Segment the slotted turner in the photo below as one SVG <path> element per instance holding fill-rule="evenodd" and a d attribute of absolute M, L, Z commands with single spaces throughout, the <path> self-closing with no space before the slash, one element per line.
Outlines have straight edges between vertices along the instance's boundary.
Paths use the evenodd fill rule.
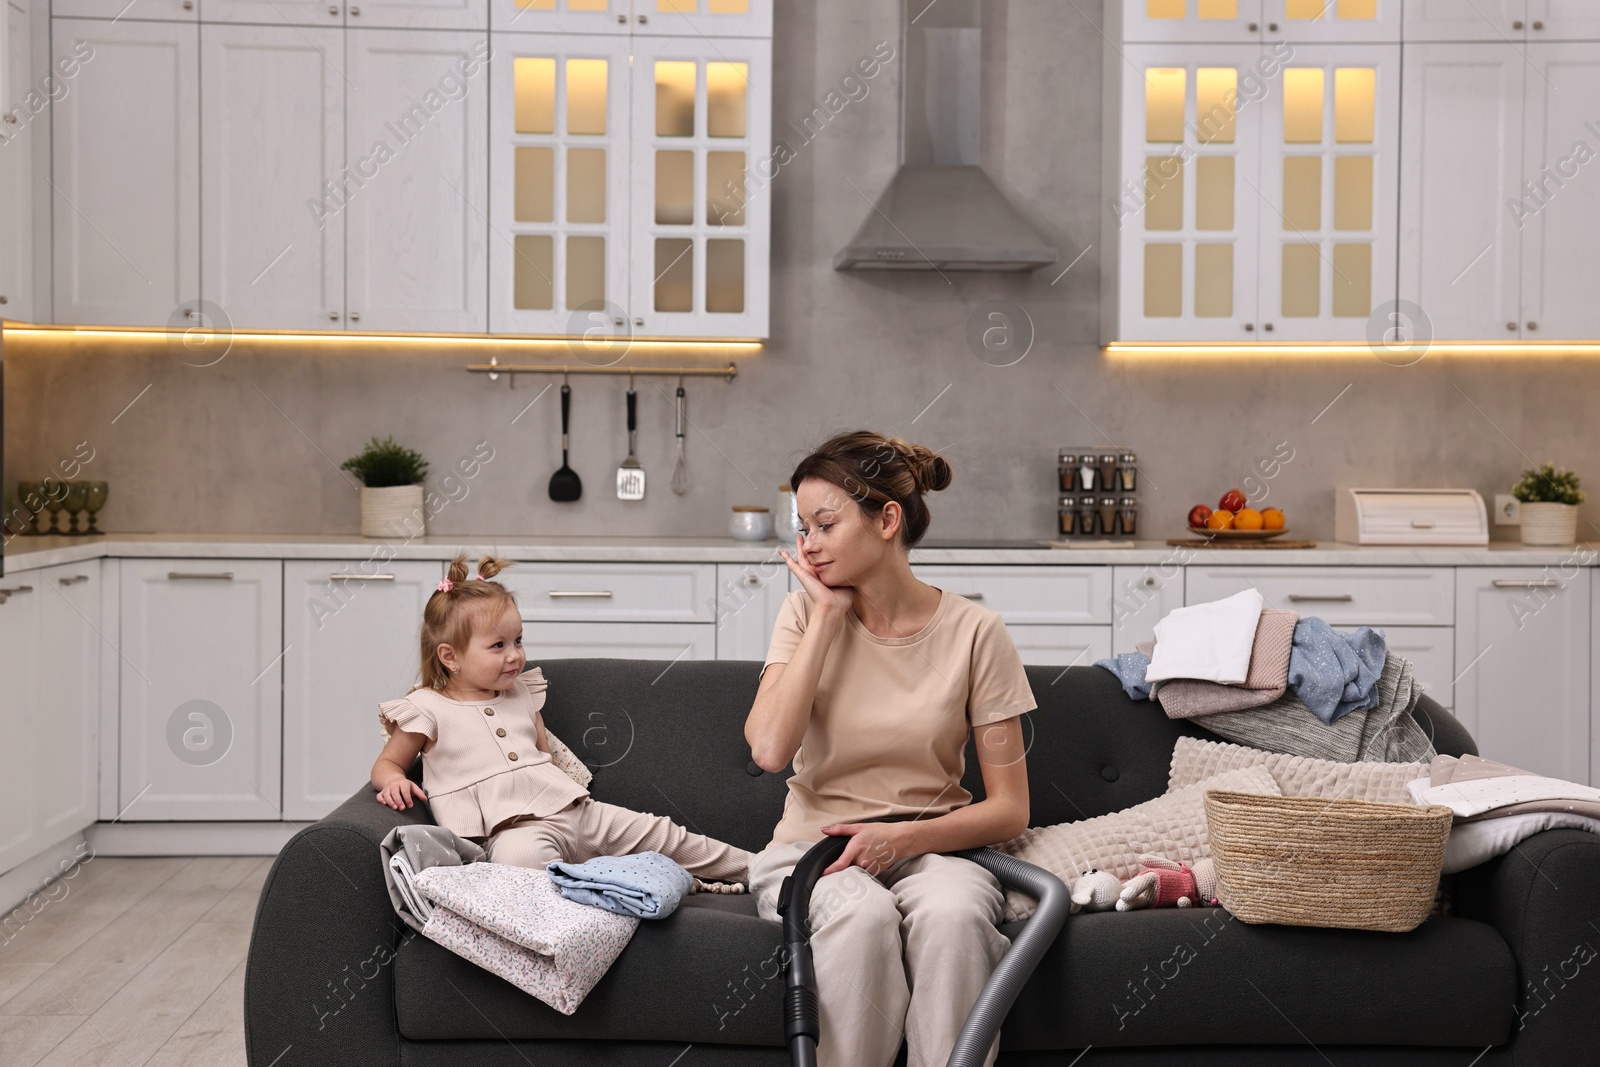
<path fill-rule="evenodd" d="M 622 500 L 638 501 L 643 499 L 645 493 L 646 473 L 635 456 L 636 422 L 636 393 L 630 380 L 630 386 L 626 395 L 627 409 L 628 453 L 617 471 L 617 497 Z"/>

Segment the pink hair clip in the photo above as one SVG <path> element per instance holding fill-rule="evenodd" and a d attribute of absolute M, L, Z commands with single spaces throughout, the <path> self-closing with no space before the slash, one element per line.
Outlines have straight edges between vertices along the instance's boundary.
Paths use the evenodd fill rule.
<path fill-rule="evenodd" d="M 453 583 L 447 576 L 437 585 L 436 590 L 447 592 L 453 588 Z"/>

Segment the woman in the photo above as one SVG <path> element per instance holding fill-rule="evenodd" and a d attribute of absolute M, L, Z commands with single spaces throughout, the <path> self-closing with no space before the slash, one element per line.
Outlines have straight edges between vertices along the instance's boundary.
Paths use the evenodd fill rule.
<path fill-rule="evenodd" d="M 998 930 L 1004 894 L 994 875 L 976 863 L 942 853 L 1008 841 L 1028 827 L 1029 802 L 1020 715 L 1036 707 L 1017 649 L 996 612 L 916 579 L 907 558 L 930 524 L 923 493 L 945 489 L 952 478 L 948 462 L 924 447 L 861 430 L 835 436 L 799 464 L 790 479 L 801 515 L 795 555 L 783 557 L 803 587 L 789 593 L 780 611 L 745 735 L 757 764 L 774 773 L 795 762 L 784 811 L 770 843 L 749 864 L 750 885 L 762 917 L 775 921 L 778 888 L 802 855 L 826 834 L 852 837 L 816 885 L 809 913 L 820 1013 L 819 1067 L 891 1067 L 904 1035 L 910 1067 L 943 1065 L 983 984 L 1010 943 Z M 986 797 L 977 803 L 960 784 L 968 729 L 974 731 Z M 858 820 L 886 815 L 901 821 L 863 823 Z M 994 1064 L 998 1036 L 984 1063 Z"/>

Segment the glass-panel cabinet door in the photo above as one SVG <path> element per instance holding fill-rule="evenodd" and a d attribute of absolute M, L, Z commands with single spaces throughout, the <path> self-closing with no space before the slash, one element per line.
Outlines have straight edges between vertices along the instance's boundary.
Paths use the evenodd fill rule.
<path fill-rule="evenodd" d="M 770 145 L 770 38 L 635 38 L 633 44 L 633 95 L 631 291 L 634 332 L 647 336 L 761 338 L 767 335 L 768 271 L 771 186 L 785 157 Z"/>
<path fill-rule="evenodd" d="M 1108 20 L 1107 34 L 1114 40 L 1118 39 L 1114 20 L 1121 19 L 1121 40 L 1129 42 L 1192 42 L 1225 43 L 1256 41 L 1261 39 L 1263 0 L 1116 0 L 1107 6 Z"/>
<path fill-rule="evenodd" d="M 1271 79 L 1262 109 L 1261 238 L 1259 254 L 1261 341 L 1365 341 L 1371 315 L 1396 297 L 1396 248 L 1399 136 L 1399 46 L 1296 46 L 1289 61 Z"/>
<path fill-rule="evenodd" d="M 1122 183 L 1107 209 L 1117 234 L 1120 305 L 1119 341 L 1255 341 L 1257 220 L 1259 208 L 1259 134 L 1262 49 L 1257 45 L 1137 45 L 1127 47 L 1122 97 Z"/>
<path fill-rule="evenodd" d="M 1397 42 L 1401 41 L 1402 13 L 1401 0 L 1264 0 L 1262 15 L 1265 41 L 1288 41 L 1297 43 L 1372 42 Z"/>
<path fill-rule="evenodd" d="M 608 335 L 623 331 L 628 275 L 628 41 L 619 39 L 532 34 L 495 36 L 492 76 L 490 167 L 490 332 L 581 334 L 597 329 Z"/>
<path fill-rule="evenodd" d="M 1403 31 L 1406 42 L 1463 41 L 1504 42 L 1524 40 L 1527 36 L 1528 0 L 1406 0 Z M 1581 0 L 1586 7 L 1593 0 Z"/>
<path fill-rule="evenodd" d="M 772 0 L 633 0 L 634 33 L 641 35 L 662 35 L 704 38 L 727 36 L 770 37 L 772 32 Z"/>
<path fill-rule="evenodd" d="M 490 29 L 502 32 L 606 34 L 626 36 L 632 32 L 631 12 L 634 6 L 647 0 L 490 0 Z"/>

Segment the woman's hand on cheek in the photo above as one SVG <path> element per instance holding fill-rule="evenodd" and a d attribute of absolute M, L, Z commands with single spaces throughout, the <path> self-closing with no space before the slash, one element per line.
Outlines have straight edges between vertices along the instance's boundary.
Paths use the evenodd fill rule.
<path fill-rule="evenodd" d="M 819 608 L 846 611 L 853 605 L 853 588 L 848 586 L 833 587 L 825 584 L 805 556 L 802 536 L 796 533 L 796 550 L 793 555 L 780 549 L 780 553 L 791 571 Z"/>
<path fill-rule="evenodd" d="M 841 856 L 822 872 L 822 877 L 852 866 L 859 866 L 875 877 L 894 863 L 910 855 L 911 827 L 903 823 L 844 823 L 824 826 L 821 831 L 831 836 L 850 835 L 851 839 Z"/>

